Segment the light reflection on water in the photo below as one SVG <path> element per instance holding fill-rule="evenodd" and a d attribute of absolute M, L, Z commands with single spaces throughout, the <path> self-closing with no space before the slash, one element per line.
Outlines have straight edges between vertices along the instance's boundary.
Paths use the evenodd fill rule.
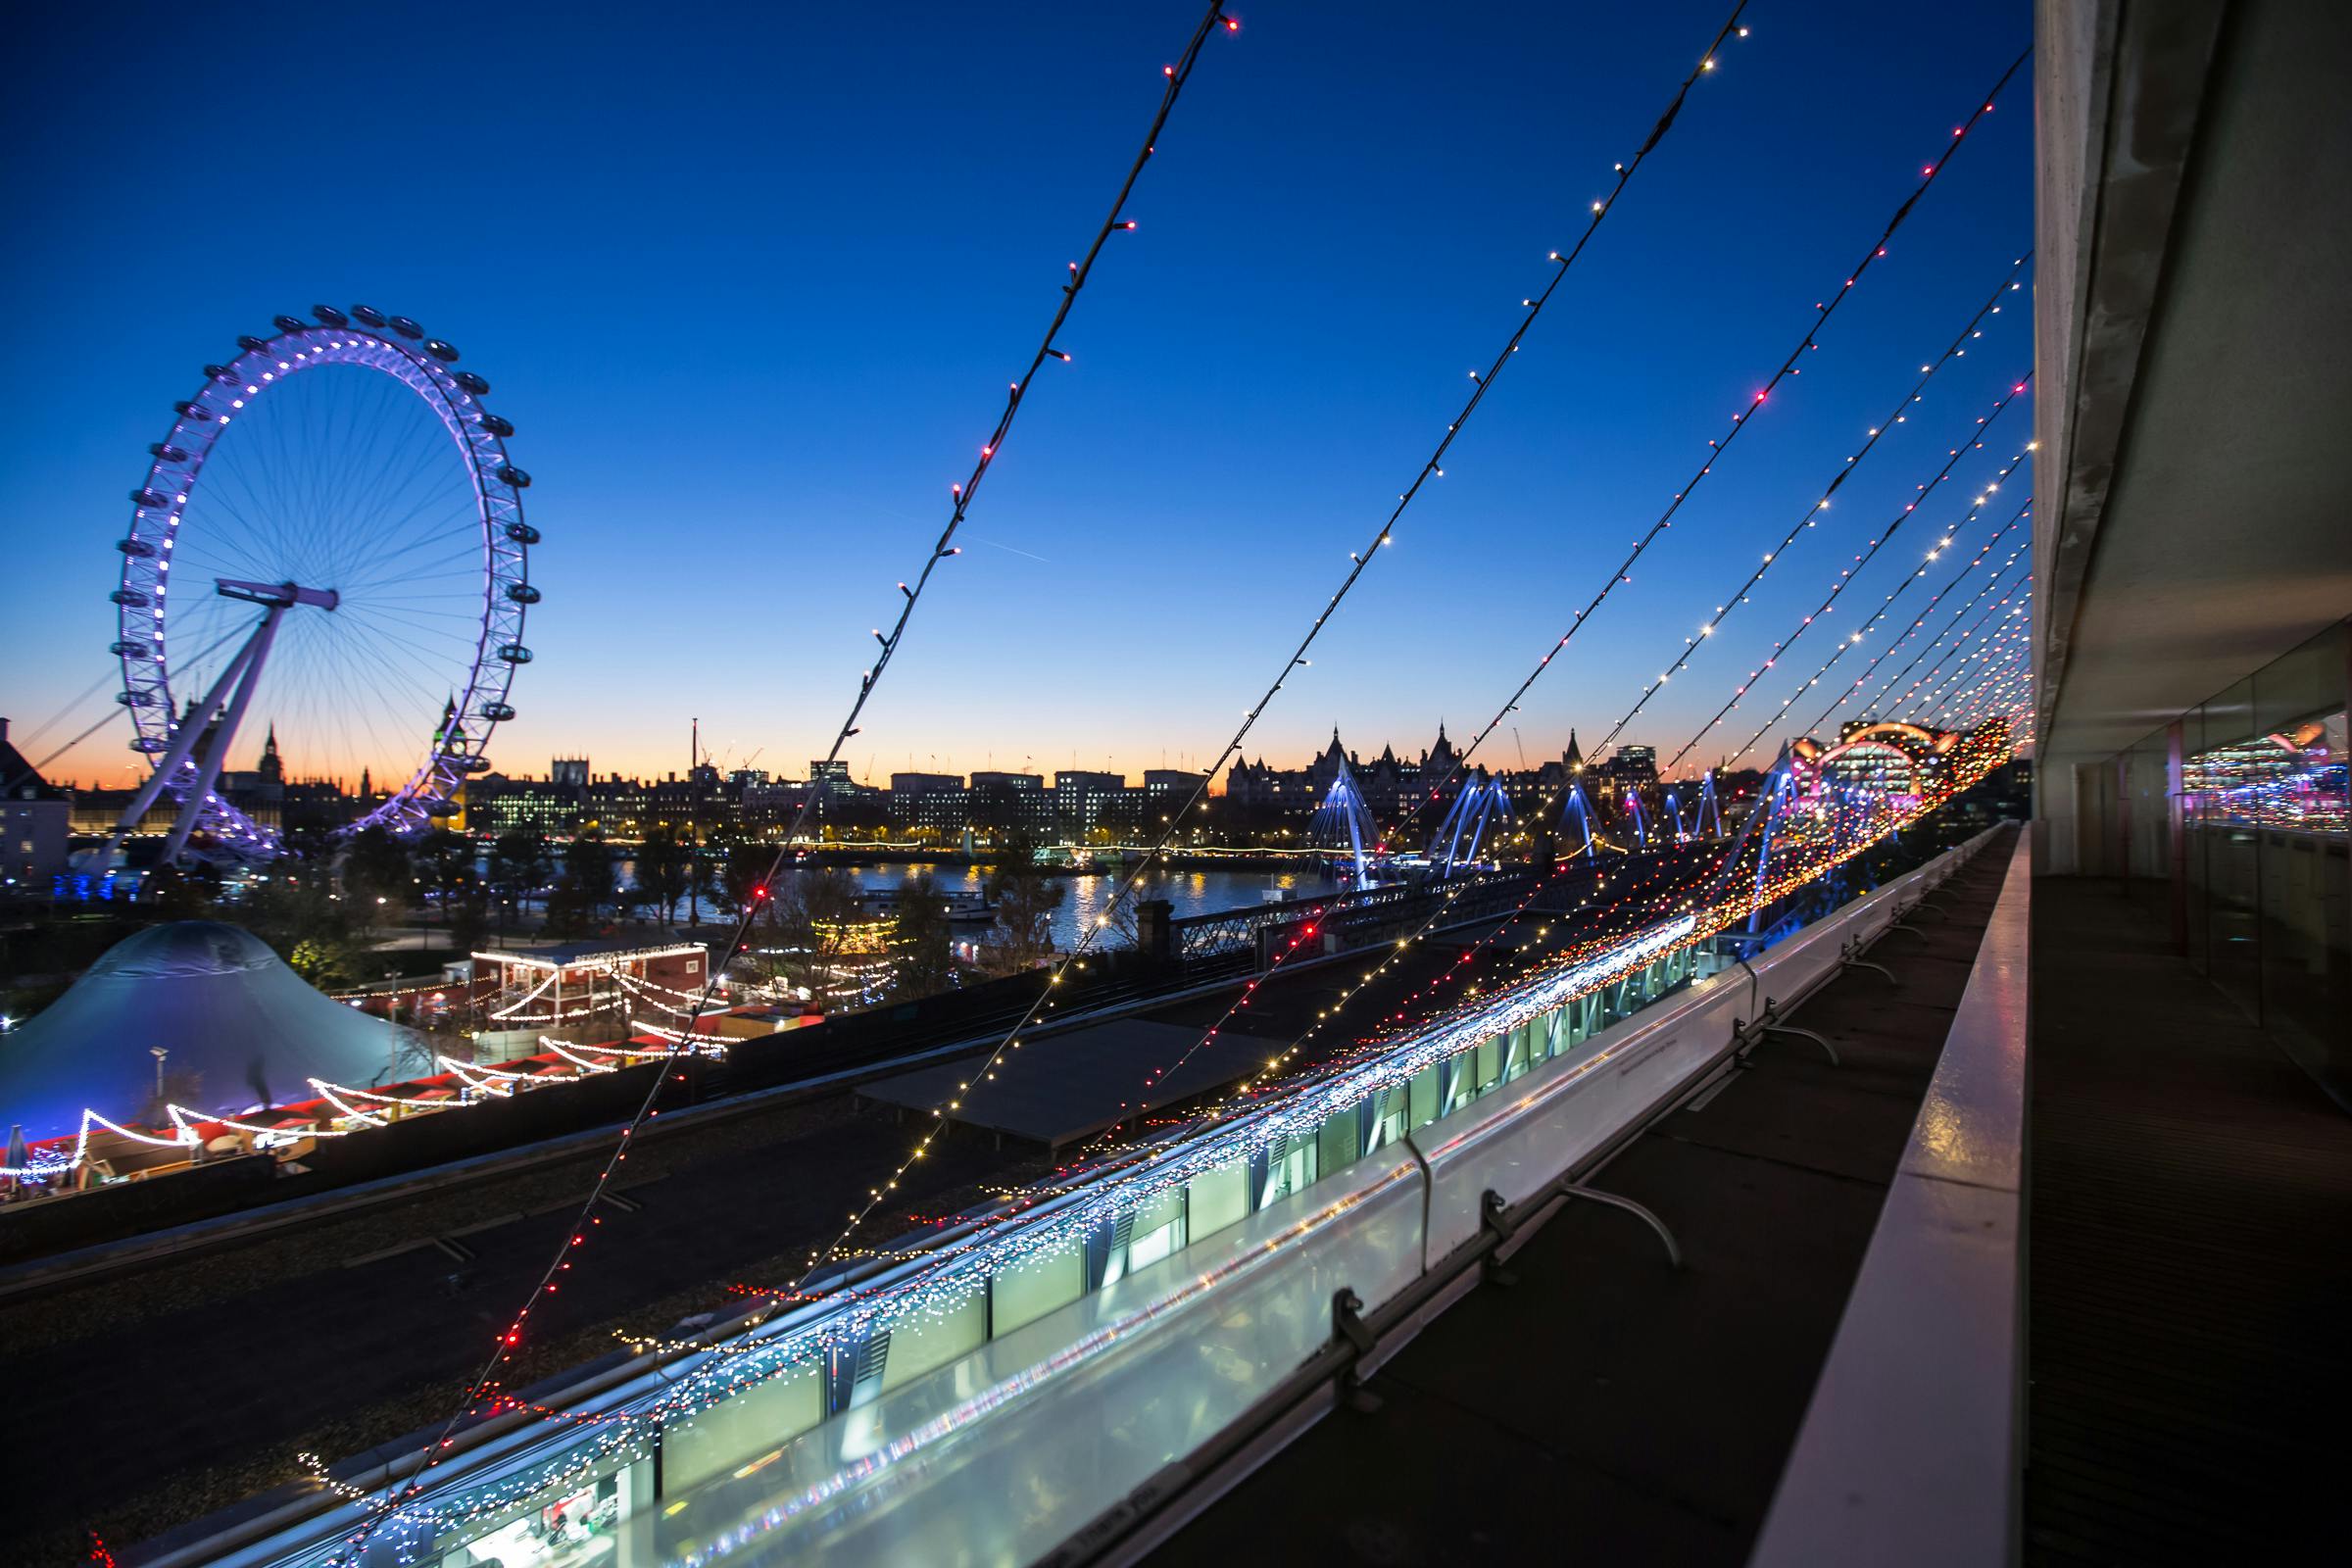
<path fill-rule="evenodd" d="M 1177 918 L 1268 903 L 1282 896 L 1299 897 L 1334 891 L 1332 884 L 1314 872 L 1245 872 L 1189 870 L 1155 875 L 1142 881 L 1129 903 L 1152 898 L 1167 898 Z M 1055 878 L 1068 891 L 1053 919 L 1055 946 L 1066 951 L 1076 946 L 1082 930 L 1108 909 L 1123 883 L 1124 871 Z M 895 866 L 854 867 L 846 873 L 862 890 L 889 891 L 914 879 L 925 867 Z M 980 892 L 988 880 L 987 867 L 929 866 L 935 887 L 944 892 Z M 977 925 L 960 929 L 977 934 Z M 1120 945 L 1114 939 L 1102 945 Z"/>
<path fill-rule="evenodd" d="M 1338 891 L 1318 870 L 1292 871 L 1187 870 L 1153 875 L 1138 886 L 1129 904 L 1155 897 L 1169 899 L 1175 918 L 1270 903 L 1281 897 L 1310 897 Z M 1054 877 L 1068 891 L 1054 917 L 1054 945 L 1065 952 L 1075 947 L 1083 928 L 1108 909 L 1127 873 L 1120 871 Z M 884 865 L 843 868 L 843 873 L 859 891 L 890 892 L 927 871 L 941 893 L 982 892 L 990 876 L 989 866 Z M 699 902 L 702 924 L 732 922 L 736 911 L 705 900 Z M 974 922 L 956 926 L 958 941 L 982 937 L 988 928 Z M 634 862 L 623 858 L 615 865 L 616 878 L 623 884 L 634 883 Z M 689 918 L 688 903 L 680 900 L 676 920 L 684 924 Z M 1121 946 L 1124 940 L 1111 933 L 1097 946 Z"/>

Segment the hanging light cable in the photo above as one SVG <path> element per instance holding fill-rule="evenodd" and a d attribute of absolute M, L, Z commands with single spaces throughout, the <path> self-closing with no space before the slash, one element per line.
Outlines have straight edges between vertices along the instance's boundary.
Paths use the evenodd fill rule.
<path fill-rule="evenodd" d="M 1221 0 L 1211 0 L 1177 63 L 1163 68 L 1163 87 L 1151 126 L 1083 260 L 1072 264 L 1058 303 L 1026 373 L 1012 384 L 1007 400 L 967 479 L 953 486 L 950 516 L 912 584 L 899 584 L 902 601 L 888 636 L 876 631 L 881 653 L 862 674 L 850 708 L 815 775 L 838 759 L 882 675 L 901 645 L 914 612 L 940 564 L 961 552 L 953 542 L 979 486 L 999 455 L 1034 377 L 1047 360 L 1071 360 L 1054 342 L 1110 236 L 1133 228 L 1124 208 L 1211 33 L 1239 27 L 1221 12 Z M 575 1219 L 519 1309 L 499 1333 L 490 1353 L 420 1463 L 398 1493 L 387 1495 L 337 1553 L 334 1561 L 357 1561 L 377 1524 L 416 1495 L 466 1415 L 500 1389 L 499 1367 L 510 1362 L 539 1298 L 560 1291 L 559 1276 L 570 1268 L 570 1258 L 600 1218 L 594 1212 L 627 1155 L 630 1142 L 654 1113 L 672 1061 L 693 1048 L 691 1038 L 676 1041 L 588 1189 Z M 772 887 L 821 792 L 813 780 L 763 884 Z M 758 906 L 741 915 L 728 952 L 738 951 Z M 705 1002 L 715 996 L 719 967 L 711 964 Z"/>

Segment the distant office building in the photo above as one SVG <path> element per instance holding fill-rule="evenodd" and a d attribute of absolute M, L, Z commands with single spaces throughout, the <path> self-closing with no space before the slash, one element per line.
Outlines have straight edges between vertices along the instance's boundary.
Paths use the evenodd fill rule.
<path fill-rule="evenodd" d="M 1124 774 L 1103 771 L 1068 770 L 1056 773 L 1052 789 L 1054 818 L 1058 831 L 1078 838 L 1095 830 L 1132 825 L 1140 808 L 1139 793 L 1129 786 Z"/>
<path fill-rule="evenodd" d="M 1204 774 L 1181 769 L 1146 769 L 1143 778 L 1143 813 L 1147 826 L 1158 826 L 1162 818 L 1184 809 L 1204 782 Z"/>
<path fill-rule="evenodd" d="M 511 779 L 493 772 L 470 782 L 471 819 L 475 829 L 496 834 L 534 830 L 552 836 L 569 836 L 579 829 L 586 788 L 554 781 Z"/>
<path fill-rule="evenodd" d="M 1044 836 L 1053 828 L 1054 801 L 1041 774 L 982 770 L 971 775 L 966 809 L 968 825 L 984 831 L 1024 831 L 1034 836 Z"/>
<path fill-rule="evenodd" d="M 946 838 L 959 835 L 965 823 L 967 790 L 962 775 L 925 772 L 903 772 L 890 775 L 888 808 L 891 824 L 902 831 L 926 831 Z"/>
<path fill-rule="evenodd" d="M 1595 769 L 1602 777 L 1622 788 L 1642 787 L 1655 783 L 1659 776 L 1654 748 L 1646 745 L 1625 745 L 1617 748 L 1608 760 Z"/>

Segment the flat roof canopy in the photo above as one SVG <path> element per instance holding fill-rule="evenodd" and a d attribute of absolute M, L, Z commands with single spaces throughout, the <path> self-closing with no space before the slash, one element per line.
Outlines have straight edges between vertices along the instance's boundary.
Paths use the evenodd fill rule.
<path fill-rule="evenodd" d="M 921 1069 L 867 1085 L 860 1096 L 871 1102 L 923 1112 L 960 1100 L 946 1119 L 1057 1150 L 1143 1112 L 1193 1099 L 1246 1077 L 1289 1047 L 1289 1041 L 1223 1031 L 1177 1067 L 1145 1086 L 1154 1073 L 1170 1068 L 1202 1038 L 1201 1026 L 1126 1017 L 1023 1042 L 1018 1054 L 1008 1052 L 999 1079 L 979 1082 L 968 1094 L 957 1089 L 980 1071 L 980 1058 Z"/>
<path fill-rule="evenodd" d="M 704 956 L 708 951 L 701 943 L 688 943 L 656 948 L 635 948 L 620 944 L 580 944 L 555 949 L 543 954 L 500 953 L 474 953 L 469 956 L 478 960 L 545 969 L 567 968 L 593 962 L 638 961 L 683 956 Z"/>

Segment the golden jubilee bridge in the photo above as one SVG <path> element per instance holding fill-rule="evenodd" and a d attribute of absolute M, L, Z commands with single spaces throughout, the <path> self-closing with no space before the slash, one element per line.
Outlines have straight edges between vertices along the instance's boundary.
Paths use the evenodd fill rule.
<path fill-rule="evenodd" d="M 951 1227 L 761 1297 L 735 1317 L 680 1341 L 638 1341 L 629 1358 L 486 1402 L 441 1441 L 336 1465 L 304 1497 L 194 1536 L 157 1561 L 275 1565 L 480 1562 L 547 1543 L 551 1518 L 593 1523 L 603 1562 L 687 1568 L 720 1561 L 1086 1561 L 1155 1512 L 1188 1472 L 1271 1403 L 1341 1400 L 1369 1366 L 1381 1323 L 1445 1305 L 1533 1209 L 1570 1200 L 1619 1206 L 1676 1250 L 1661 1218 L 1579 1179 L 1597 1153 L 1758 1044 L 1800 997 L 1837 975 L 1982 847 L 1989 830 L 1763 949 L 1718 942 L 1824 883 L 2011 759 L 2012 731 L 1997 717 L 1964 733 L 1881 724 L 1785 751 L 1743 820 L 1705 847 L 1699 873 L 1603 906 L 1568 946 L 1507 985 L 1396 1034 L 1373 1033 L 1296 1074 L 1280 1054 L 1218 1103 Z"/>

